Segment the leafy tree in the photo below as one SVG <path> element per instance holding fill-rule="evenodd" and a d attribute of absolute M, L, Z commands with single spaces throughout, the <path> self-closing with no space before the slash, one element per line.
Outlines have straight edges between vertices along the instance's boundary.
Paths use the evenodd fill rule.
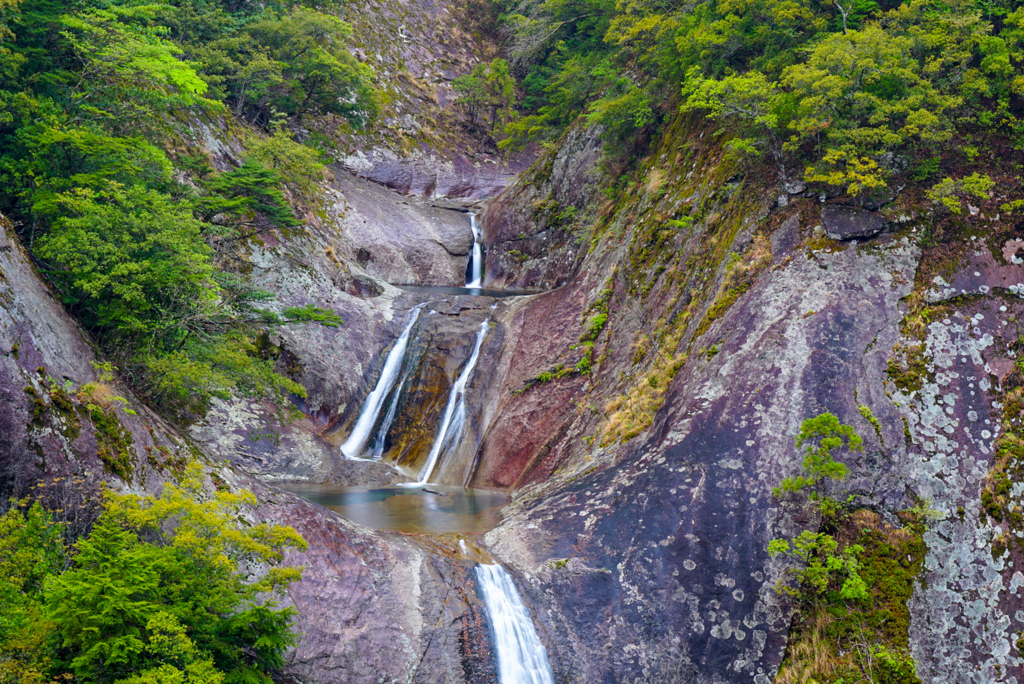
<path fill-rule="evenodd" d="M 773 490 L 774 496 L 780 496 L 785 492 L 799 492 L 811 489 L 811 497 L 814 501 L 819 498 L 829 481 L 841 481 L 846 478 L 848 470 L 845 464 L 835 460 L 832 453 L 845 445 L 851 450 L 860 451 L 864 442 L 851 425 L 841 424 L 836 416 L 827 412 L 804 421 L 795 439 L 797 449 L 804 446 L 803 473 L 795 477 L 783 479 L 780 487 Z"/>
<path fill-rule="evenodd" d="M 295 142 L 283 127 L 278 127 L 273 135 L 263 138 L 254 138 L 249 141 L 247 163 L 256 163 L 275 172 L 288 184 L 307 197 L 313 197 L 317 191 L 317 183 L 325 178 L 328 172 L 322 160 L 322 155 L 316 150 Z"/>
<path fill-rule="evenodd" d="M 63 571 L 68 558 L 62 536 L 63 528 L 37 503 L 30 505 L 20 503 L 12 506 L 0 519 L 0 605 L 4 606 L 0 614 L 0 682 L 26 684 L 42 682 L 52 663 L 51 625 L 47 619 L 42 590 L 46 579 Z"/>
<path fill-rule="evenodd" d="M 281 191 L 282 178 L 274 171 L 265 167 L 254 159 L 249 159 L 240 167 L 204 180 L 201 185 L 207 193 L 197 200 L 197 210 L 202 220 L 211 222 L 219 215 L 223 216 L 234 232 L 254 224 L 257 217 L 261 217 L 272 226 L 280 228 L 294 227 L 299 224 Z"/>
<path fill-rule="evenodd" d="M 256 499 L 247 491 L 204 494 L 201 467 L 193 462 L 179 484 L 168 483 L 159 497 L 106 493 L 105 510 L 90 534 L 77 543 L 72 568 L 51 580 L 45 591 L 49 617 L 60 639 L 59 664 L 82 680 L 98 682 L 270 682 L 269 673 L 283 664 L 282 653 L 294 641 L 288 627 L 293 610 L 277 608 L 272 599 L 299 576 L 299 569 L 279 566 L 289 548 L 305 548 L 305 542 L 293 529 L 276 525 L 241 523 L 240 516 Z"/>
<path fill-rule="evenodd" d="M 130 333 L 150 333 L 180 324 L 184 317 L 195 317 L 214 305 L 217 295 L 208 245 L 201 238 L 207 226 L 194 217 L 189 206 L 156 191 L 110 182 L 102 190 L 82 188 L 55 196 L 46 207 L 55 217 L 51 231 L 41 239 L 37 252 L 50 266 L 50 273 L 60 287 L 65 300 L 88 326 L 107 327 Z"/>
<path fill-rule="evenodd" d="M 795 587 L 780 583 L 779 590 L 796 598 L 809 599 L 821 594 L 838 578 L 843 578 L 840 594 L 844 600 L 866 600 L 868 596 L 867 586 L 859 574 L 860 565 L 857 556 L 864 551 L 859 545 L 848 545 L 840 550 L 839 544 L 831 534 L 806 530 L 794 539 L 773 539 L 767 547 L 772 556 L 785 555 L 798 564 L 788 569 L 786 575 L 795 579 Z M 833 450 L 846 446 L 852 450 L 861 450 L 863 442 L 851 426 L 840 423 L 836 416 L 827 412 L 804 421 L 795 439 L 796 448 L 805 447 L 802 474 L 782 481 L 781 486 L 772 492 L 778 498 L 785 492 L 798 493 L 810 489 L 810 499 L 816 502 L 823 513 L 834 517 L 839 510 L 839 504 L 830 498 L 821 498 L 821 492 L 827 482 L 845 480 L 848 468 L 832 456 Z"/>
<path fill-rule="evenodd" d="M 496 57 L 491 63 L 477 65 L 471 73 L 456 78 L 453 82 L 453 87 L 459 94 L 458 100 L 466 105 L 470 114 L 471 124 L 476 125 L 480 110 L 490 110 L 490 131 L 494 133 L 496 126 L 501 130 L 514 117 L 515 83 L 510 73 L 508 61 Z"/>
<path fill-rule="evenodd" d="M 160 36 L 164 32 L 149 25 L 156 12 L 153 5 L 112 5 L 61 16 L 62 33 L 81 65 L 66 82 L 71 98 L 70 107 L 76 109 L 80 117 L 102 120 L 106 126 L 118 131 L 151 130 L 155 123 L 167 120 L 156 114 L 201 105 L 215 106 L 215 102 L 202 98 L 208 87 L 192 65 L 177 59 L 178 47 Z"/>
<path fill-rule="evenodd" d="M 249 49 L 256 58 L 252 66 L 240 71 L 234 79 L 236 98 L 260 109 L 265 122 L 269 122 L 271 109 L 299 116 L 309 113 L 327 113 L 340 115 L 356 128 L 361 128 L 375 116 L 377 109 L 376 96 L 370 83 L 371 73 L 369 66 L 359 63 L 337 39 L 351 33 L 351 26 L 336 17 L 298 6 L 288 14 L 272 14 L 246 25 L 244 32 L 253 40 Z"/>
<path fill-rule="evenodd" d="M 865 600 L 869 598 L 867 585 L 859 574 L 860 566 L 856 556 L 864 551 L 863 547 L 853 544 L 845 546 L 841 551 L 833 536 L 819 532 L 804 531 L 793 540 L 777 539 L 771 541 L 767 549 L 772 556 L 786 555 L 798 565 L 787 569 L 787 575 L 795 579 L 795 586 L 780 584 L 779 590 L 795 598 L 820 595 L 825 592 L 837 576 L 843 579 L 839 595 L 845 600 Z"/>

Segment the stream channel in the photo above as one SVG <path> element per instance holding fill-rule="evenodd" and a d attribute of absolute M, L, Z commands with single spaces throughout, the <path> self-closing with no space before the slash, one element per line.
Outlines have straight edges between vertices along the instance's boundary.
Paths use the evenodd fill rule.
<path fill-rule="evenodd" d="M 477 329 L 472 353 L 452 383 L 443 415 L 424 465 L 416 472 L 391 464 L 413 481 L 401 485 L 377 488 L 333 486 L 329 484 L 283 483 L 278 486 L 333 510 L 352 521 L 374 529 L 419 534 L 447 534 L 481 535 L 500 523 L 500 510 L 510 499 L 501 492 L 443 485 L 431 481 L 442 462 L 462 442 L 467 420 L 466 392 L 479 360 L 481 348 L 491 325 L 490 315 Z M 488 558 L 474 567 L 478 593 L 485 604 L 491 641 L 496 655 L 500 684 L 554 684 L 554 675 L 544 646 L 538 635 L 529 609 L 523 601 L 508 570 Z M 340 450 L 346 459 L 358 461 L 381 461 L 409 373 L 402 368 L 415 326 L 427 304 L 420 304 L 410 309 L 402 332 L 389 351 L 376 384 L 365 399 L 355 425 Z M 475 213 L 469 212 L 473 243 L 467 264 L 465 287 L 399 286 L 407 291 L 453 297 L 463 296 L 508 297 L 525 295 L 529 293 L 484 289 L 484 240 Z"/>

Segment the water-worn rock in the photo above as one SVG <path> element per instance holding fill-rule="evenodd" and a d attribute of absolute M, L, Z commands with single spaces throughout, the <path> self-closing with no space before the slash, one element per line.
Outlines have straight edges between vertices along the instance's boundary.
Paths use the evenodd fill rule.
<path fill-rule="evenodd" d="M 887 222 L 879 215 L 861 208 L 830 204 L 822 207 L 821 216 L 826 233 L 831 238 L 837 240 L 845 240 L 860 239 L 872 237 L 884 230 Z"/>

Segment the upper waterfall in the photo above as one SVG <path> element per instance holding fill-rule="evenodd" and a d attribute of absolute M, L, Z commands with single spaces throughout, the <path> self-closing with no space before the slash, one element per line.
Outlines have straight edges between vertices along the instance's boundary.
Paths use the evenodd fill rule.
<path fill-rule="evenodd" d="M 466 386 L 479 358 L 480 350 L 490 324 L 490 318 L 481 324 L 473 351 L 467 363 L 452 386 L 441 426 L 424 467 L 420 473 L 418 480 L 420 484 L 428 482 L 437 464 L 439 457 L 447 447 L 461 436 L 464 425 L 466 413 L 465 396 Z"/>
<path fill-rule="evenodd" d="M 473 236 L 473 245 L 467 270 L 466 287 L 473 288 L 478 288 L 482 287 L 483 268 L 483 252 L 482 235 L 478 225 L 476 213 L 470 212 L 471 229 Z"/>
<path fill-rule="evenodd" d="M 424 305 L 420 304 L 413 309 L 408 323 L 389 353 L 378 381 L 375 387 L 366 398 L 356 424 L 347 440 L 341 447 L 342 452 L 348 459 L 358 459 L 366 444 L 386 398 L 393 387 L 400 371 L 412 330 Z"/>

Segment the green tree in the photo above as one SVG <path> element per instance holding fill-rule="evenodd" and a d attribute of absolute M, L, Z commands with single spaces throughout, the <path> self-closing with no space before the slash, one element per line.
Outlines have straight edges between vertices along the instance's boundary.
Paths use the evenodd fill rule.
<path fill-rule="evenodd" d="M 187 318 L 201 316 L 215 304 L 217 297 L 209 249 L 201 236 L 208 226 L 195 218 L 189 205 L 152 190 L 110 182 L 102 190 L 82 188 L 57 195 L 46 206 L 55 218 L 50 232 L 40 239 L 37 253 L 49 264 L 51 276 L 59 286 L 65 300 L 88 326 L 112 328 L 127 333 L 152 333 L 178 326 Z"/>
<path fill-rule="evenodd" d="M 47 619 L 43 591 L 45 580 L 63 571 L 68 558 L 62 536 L 63 528 L 40 505 L 13 502 L 12 506 L 0 519 L 0 605 L 4 606 L 0 612 L 0 682 L 7 684 L 36 684 L 46 680 L 46 674 L 51 667 L 53 654 L 52 625 Z"/>
<path fill-rule="evenodd" d="M 489 130 L 493 134 L 496 128 L 502 133 L 506 124 L 512 120 L 515 115 L 514 107 L 515 101 L 515 82 L 511 75 L 508 62 L 500 58 L 496 58 L 489 63 L 478 64 L 471 73 L 456 78 L 452 84 L 455 91 L 459 94 L 458 101 L 466 105 L 472 125 L 477 125 L 480 111 L 489 111 Z"/>
<path fill-rule="evenodd" d="M 797 564 L 787 570 L 785 574 L 795 580 L 795 587 L 780 581 L 779 590 L 794 597 L 806 600 L 824 593 L 830 584 L 842 578 L 840 594 L 844 600 L 866 600 L 868 596 L 867 586 L 859 574 L 860 565 L 857 557 L 864 549 L 856 545 L 847 545 L 840 550 L 838 542 L 830 533 L 805 530 L 793 540 L 775 539 L 768 544 L 768 551 L 773 556 L 785 555 Z M 800 493 L 810 490 L 810 499 L 817 503 L 824 517 L 834 517 L 839 510 L 839 504 L 827 497 L 822 498 L 822 492 L 830 481 L 843 481 L 847 476 L 847 467 L 834 459 L 832 452 L 845 446 L 852 450 L 861 450 L 863 442 L 851 426 L 840 423 L 836 415 L 826 412 L 804 421 L 795 439 L 796 448 L 805 447 L 801 475 L 783 480 L 780 487 L 773 489 L 774 496 L 780 497 L 785 493 Z"/>
<path fill-rule="evenodd" d="M 350 25 L 333 16 L 299 6 L 288 14 L 270 14 L 245 26 L 244 32 L 252 39 L 259 73 L 252 73 L 252 68 L 246 69 L 244 78 L 235 80 L 235 97 L 250 102 L 262 111 L 263 122 L 270 123 L 272 109 L 301 117 L 308 113 L 337 114 L 357 128 L 361 128 L 375 117 L 378 108 L 376 95 L 371 83 L 371 69 L 357 61 L 340 42 L 340 38 L 352 33 Z"/>
<path fill-rule="evenodd" d="M 271 682 L 269 674 L 283 664 L 282 653 L 293 641 L 289 626 L 292 609 L 278 609 L 272 599 L 299 576 L 299 569 L 280 566 L 286 550 L 307 546 L 294 529 L 265 523 L 248 524 L 241 521 L 247 507 L 256 504 L 251 492 L 204 494 L 202 468 L 193 462 L 179 484 L 168 483 L 159 497 L 106 493 L 104 511 L 90 534 L 78 542 L 72 567 L 46 585 L 48 615 L 60 640 L 59 663 L 80 679 L 93 682 L 182 682 L 212 684 L 219 682 Z"/>
<path fill-rule="evenodd" d="M 841 424 L 835 415 L 827 412 L 803 421 L 801 428 L 795 439 L 796 448 L 805 447 L 801 475 L 783 479 L 780 486 L 772 491 L 776 496 L 780 496 L 785 492 L 795 493 L 810 490 L 812 501 L 820 498 L 830 481 L 843 481 L 847 476 L 848 470 L 845 464 L 834 460 L 833 451 L 844 446 L 853 451 L 862 450 L 863 440 L 850 425 Z"/>
<path fill-rule="evenodd" d="M 247 228 L 253 228 L 260 217 L 272 227 L 287 228 L 299 225 L 281 190 L 282 178 L 274 171 L 265 167 L 254 159 L 248 159 L 242 166 L 203 180 L 201 184 L 206 194 L 197 199 L 197 211 L 201 220 L 212 223 L 219 215 L 234 235 Z M 259 230 L 250 230 L 253 234 Z"/>
<path fill-rule="evenodd" d="M 779 590 L 795 598 L 803 598 L 820 595 L 826 591 L 830 584 L 841 578 L 840 596 L 846 600 L 865 600 L 869 598 L 867 586 L 859 572 L 861 566 L 856 556 L 864 551 L 863 547 L 856 545 L 848 545 L 841 549 L 832 535 L 819 532 L 804 531 L 793 540 L 777 539 L 771 541 L 767 549 L 772 556 L 785 555 L 798 565 L 787 569 L 787 575 L 795 580 L 795 586 L 780 583 Z"/>

